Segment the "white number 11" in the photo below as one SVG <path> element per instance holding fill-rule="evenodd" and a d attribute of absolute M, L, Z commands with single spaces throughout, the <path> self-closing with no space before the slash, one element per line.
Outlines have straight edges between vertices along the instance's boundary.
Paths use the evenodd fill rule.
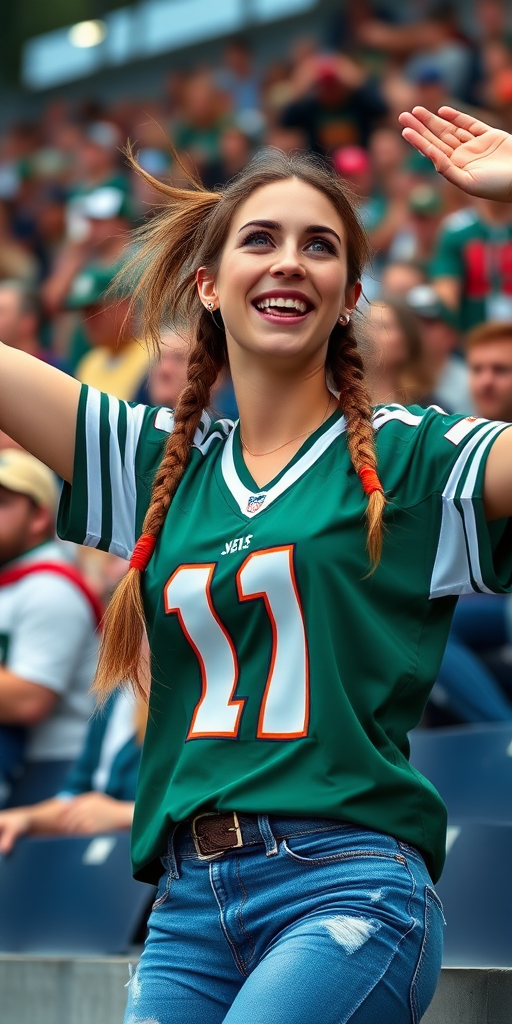
<path fill-rule="evenodd" d="M 309 722 L 309 683 L 307 643 L 301 606 L 293 567 L 293 545 L 251 552 L 235 575 L 239 601 L 263 600 L 271 626 L 272 636 L 272 651 L 266 680 L 262 685 L 263 691 L 258 720 L 257 737 L 263 739 L 291 739 L 306 736 Z M 234 698 L 239 672 L 237 653 L 233 641 L 214 609 L 211 594 L 211 584 L 215 563 L 178 566 L 166 585 L 164 595 L 166 613 L 177 614 L 183 632 L 197 656 L 201 672 L 202 692 L 193 714 L 187 738 L 237 738 L 245 699 Z"/>

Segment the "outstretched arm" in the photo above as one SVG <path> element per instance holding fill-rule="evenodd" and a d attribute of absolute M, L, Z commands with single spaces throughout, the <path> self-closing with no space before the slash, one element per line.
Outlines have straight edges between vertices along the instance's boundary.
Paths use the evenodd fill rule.
<path fill-rule="evenodd" d="M 436 115 L 422 107 L 415 107 L 412 112 L 403 112 L 399 118 L 405 139 L 431 160 L 439 173 L 470 195 L 502 202 L 512 202 L 512 136 L 501 130 L 493 128 L 467 114 L 443 105 Z M 499 434 L 493 444 L 487 461 L 484 484 L 484 502 L 487 520 L 512 516 L 512 427 Z"/>
<path fill-rule="evenodd" d="M 448 106 L 442 106 L 436 114 L 418 105 L 410 112 L 403 112 L 399 117 L 404 138 L 432 161 L 437 171 L 447 179 L 470 195 L 502 202 L 512 202 L 512 136 L 504 131 L 494 128 L 468 115 Z"/>
<path fill-rule="evenodd" d="M 72 480 L 77 412 L 80 392 L 79 382 L 60 371 L 31 356 L 0 343 L 0 428 L 31 453 L 69 482 Z"/>

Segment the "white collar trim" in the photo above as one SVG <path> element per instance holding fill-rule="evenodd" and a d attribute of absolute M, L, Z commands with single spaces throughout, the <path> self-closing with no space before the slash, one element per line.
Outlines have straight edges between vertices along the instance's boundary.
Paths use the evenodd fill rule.
<path fill-rule="evenodd" d="M 340 417 L 329 429 L 319 437 L 303 456 L 287 470 L 283 474 L 275 484 L 267 490 L 263 489 L 251 491 L 241 482 L 235 467 L 233 455 L 233 430 L 227 438 L 222 455 L 221 468 L 225 483 L 239 507 L 242 514 L 250 520 L 260 512 L 264 510 L 305 473 L 320 457 L 338 436 L 346 430 L 346 422 L 344 417 Z"/>

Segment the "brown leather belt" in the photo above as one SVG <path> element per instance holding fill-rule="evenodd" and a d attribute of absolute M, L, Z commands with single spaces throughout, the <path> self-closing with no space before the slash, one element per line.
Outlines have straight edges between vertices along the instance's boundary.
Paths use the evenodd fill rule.
<path fill-rule="evenodd" d="M 224 813 L 208 812 L 198 815 L 192 820 L 191 827 L 193 842 L 199 859 L 207 860 L 220 855 L 229 850 L 243 846 L 243 838 L 237 814 L 233 811 Z"/>

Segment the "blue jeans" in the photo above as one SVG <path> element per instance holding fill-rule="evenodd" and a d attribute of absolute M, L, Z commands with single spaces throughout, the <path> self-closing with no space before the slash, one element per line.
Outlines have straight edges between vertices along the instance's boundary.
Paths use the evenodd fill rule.
<path fill-rule="evenodd" d="M 180 826 L 170 846 L 149 923 L 149 934 L 138 966 L 131 978 L 125 1024 L 343 1024 L 418 1024 L 434 994 L 441 966 L 443 917 L 440 903 L 420 853 L 390 836 L 339 823 L 316 823 L 311 819 L 290 819 L 304 831 L 276 842 L 277 819 L 258 816 L 260 842 L 206 861 L 197 857 L 187 826 Z"/>

